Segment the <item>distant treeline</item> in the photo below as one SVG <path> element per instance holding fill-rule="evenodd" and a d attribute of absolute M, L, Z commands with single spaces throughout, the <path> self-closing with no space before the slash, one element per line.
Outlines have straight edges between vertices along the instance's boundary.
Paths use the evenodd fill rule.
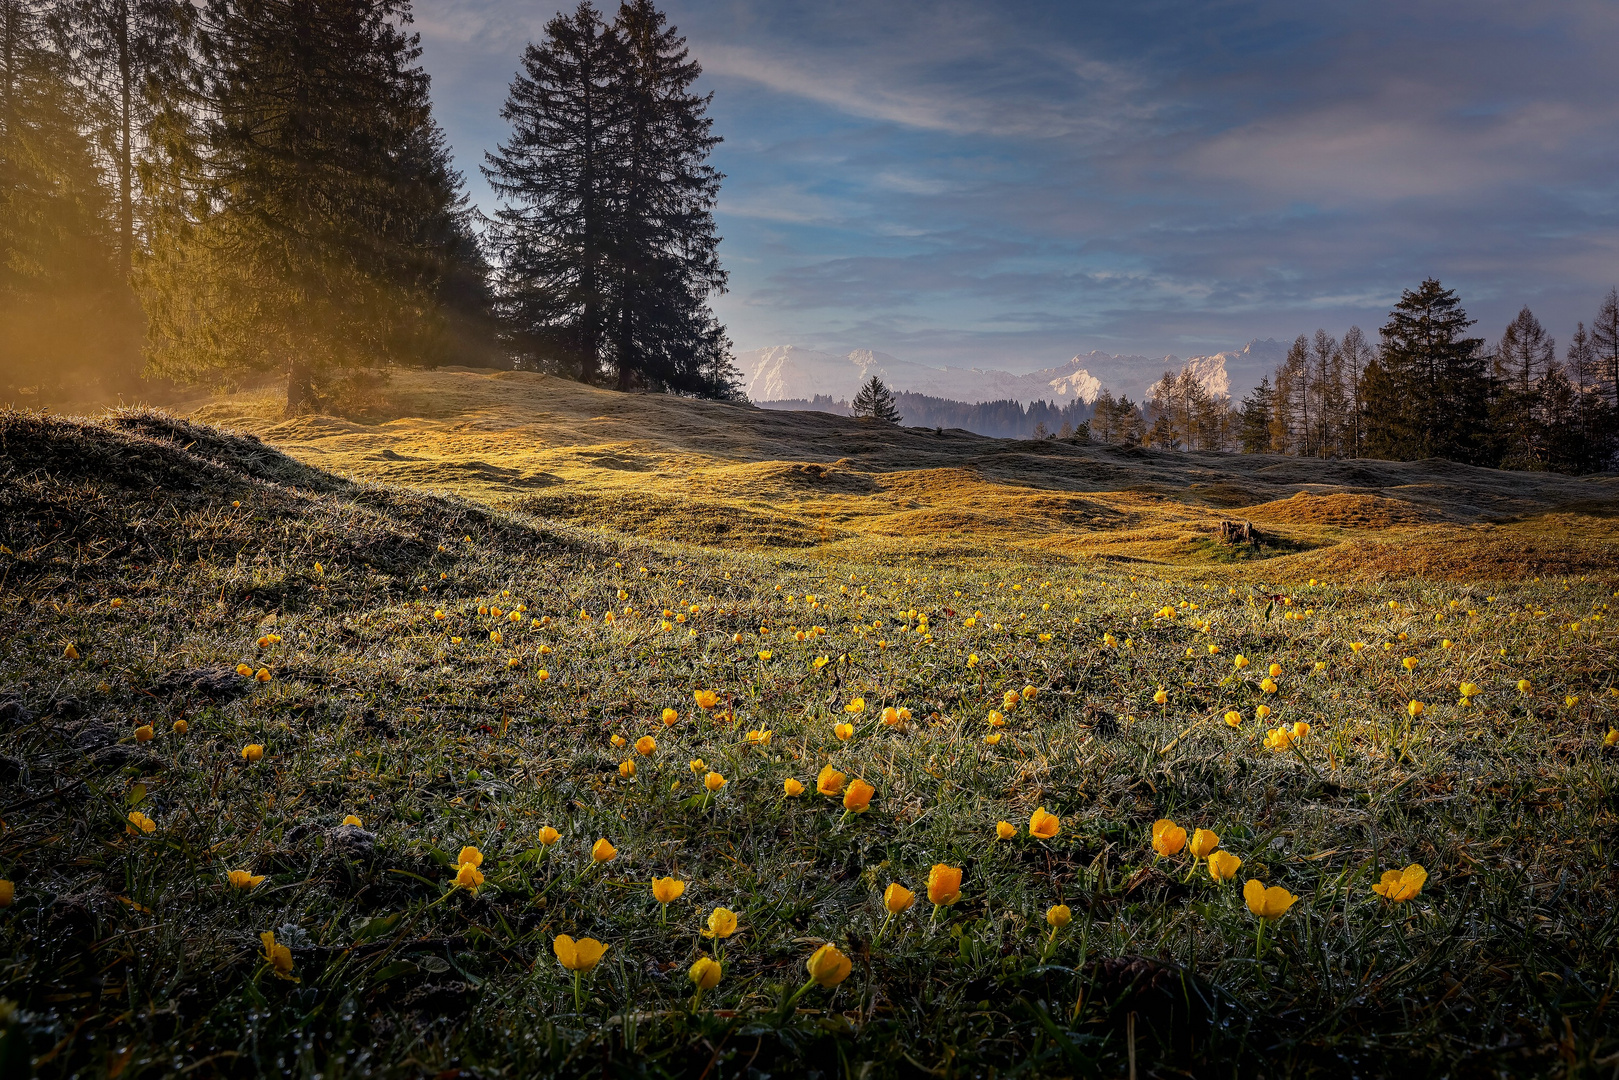
<path fill-rule="evenodd" d="M 609 19 L 586 2 L 550 21 L 526 50 L 501 116 L 511 126 L 483 169 L 500 200 L 491 220 L 471 209 L 432 109 L 409 0 L 0 0 L 0 399 L 28 403 L 137 390 L 142 375 L 218 387 L 285 375 L 289 410 L 321 407 L 376 382 L 366 371 L 381 365 L 496 364 L 556 372 L 577 379 L 700 394 L 734 394 L 728 341 L 707 303 L 725 285 L 711 213 L 721 177 L 705 161 L 715 142 L 703 97 L 691 89 L 701 70 L 651 0 L 625 0 Z"/>
<path fill-rule="evenodd" d="M 1016 439 L 1087 436 L 1087 424 L 1092 414 L 1092 405 L 1077 400 L 1062 405 L 1038 400 L 1025 407 L 1021 402 L 1009 399 L 980 403 L 969 403 L 894 390 L 892 397 L 906 427 L 957 428 L 991 437 Z M 760 403 L 766 408 L 790 411 L 822 411 L 846 416 L 851 414 L 850 404 L 827 395 L 817 395 L 811 399 L 789 399 Z"/>

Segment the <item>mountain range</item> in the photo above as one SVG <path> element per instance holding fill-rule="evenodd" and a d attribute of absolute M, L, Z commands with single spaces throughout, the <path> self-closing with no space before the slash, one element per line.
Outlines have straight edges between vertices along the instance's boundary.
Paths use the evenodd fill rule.
<path fill-rule="evenodd" d="M 1272 339 L 1250 341 L 1244 348 L 1181 359 L 1175 356 L 1115 355 L 1097 351 L 1075 356 L 1065 364 L 1022 374 L 987 368 L 937 368 L 860 348 L 840 356 L 789 345 L 752 350 L 736 357 L 746 393 L 752 401 L 808 400 L 822 394 L 845 402 L 874 374 L 892 389 L 971 403 L 1010 399 L 1027 405 L 1035 401 L 1094 401 L 1103 389 L 1141 401 L 1166 371 L 1178 371 L 1187 364 L 1211 394 L 1238 398 L 1246 394 L 1284 358 L 1287 347 Z"/>

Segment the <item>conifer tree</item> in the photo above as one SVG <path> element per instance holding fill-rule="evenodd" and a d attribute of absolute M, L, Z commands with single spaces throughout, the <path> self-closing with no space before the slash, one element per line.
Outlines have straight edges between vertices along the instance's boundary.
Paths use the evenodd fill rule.
<path fill-rule="evenodd" d="M 1619 412 L 1619 288 L 1611 288 L 1609 293 L 1604 299 L 1591 328 L 1591 341 L 1597 364 L 1599 389 L 1605 391 L 1613 408 Z"/>
<path fill-rule="evenodd" d="M 1468 318 L 1453 290 L 1447 290 L 1435 279 L 1426 279 L 1416 290 L 1405 290 L 1382 330 L 1381 368 L 1388 381 L 1387 392 L 1368 413 L 1368 421 L 1376 430 L 1375 439 L 1392 456 L 1402 459 L 1440 457 L 1477 464 L 1487 456 L 1487 412 L 1489 387 L 1480 339 L 1463 336 L 1474 321 Z"/>
<path fill-rule="evenodd" d="M 118 361 L 125 338 L 129 309 L 126 284 L 120 277 L 111 208 L 92 138 L 93 116 L 74 71 L 71 26 L 56 6 L 33 0 L 0 0 L 0 388 L 7 397 L 39 406 L 65 389 L 81 390 Z"/>
<path fill-rule="evenodd" d="M 1563 375 L 1555 357 L 1555 342 L 1526 305 L 1506 328 L 1496 348 L 1492 365 L 1493 393 L 1489 412 L 1490 434 L 1496 445 L 1495 457 L 1505 467 L 1519 469 L 1547 468 L 1546 380 Z M 1556 407 L 1568 404 L 1560 397 Z M 1559 394 L 1568 388 L 1558 386 Z"/>
<path fill-rule="evenodd" d="M 409 0 L 209 0 L 202 14 L 199 86 L 208 120 L 203 148 L 185 167 L 189 207 L 166 239 L 165 259 L 148 274 L 149 354 L 154 370 L 180 378 L 221 381 L 255 370 L 286 369 L 288 411 L 308 407 L 342 370 L 389 360 L 433 364 L 444 357 L 446 259 L 466 254 L 466 246 L 443 242 L 466 232 L 464 202 L 430 111 L 418 39 L 407 32 Z"/>
<path fill-rule="evenodd" d="M 1241 405 L 1239 425 L 1239 441 L 1243 453 L 1265 453 L 1270 451 L 1272 442 L 1271 423 L 1274 410 L 1274 392 L 1268 376 L 1263 378 L 1260 384 L 1244 398 Z"/>
<path fill-rule="evenodd" d="M 901 421 L 901 416 L 895 404 L 892 393 L 875 374 L 858 392 L 851 403 L 852 414 L 857 417 L 867 417 L 889 424 L 898 425 Z"/>

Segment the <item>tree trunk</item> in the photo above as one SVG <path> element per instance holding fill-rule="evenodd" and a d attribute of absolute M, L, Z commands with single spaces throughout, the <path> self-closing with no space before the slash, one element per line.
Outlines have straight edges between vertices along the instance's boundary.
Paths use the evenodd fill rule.
<path fill-rule="evenodd" d="M 314 372 L 308 363 L 300 359 L 295 359 L 289 362 L 285 413 L 290 416 L 307 411 L 315 402 Z"/>

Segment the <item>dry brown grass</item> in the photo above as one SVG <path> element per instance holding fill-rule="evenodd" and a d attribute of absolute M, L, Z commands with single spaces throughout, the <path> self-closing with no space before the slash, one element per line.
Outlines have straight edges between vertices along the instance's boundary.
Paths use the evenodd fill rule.
<path fill-rule="evenodd" d="M 1447 462 L 1324 462 L 1271 456 L 1190 453 L 983 438 L 966 432 L 894 428 L 817 413 L 784 413 L 737 405 L 606 391 L 534 373 L 398 372 L 364 421 L 320 416 L 283 419 L 274 393 L 256 390 L 196 404 L 195 418 L 256 433 L 303 461 L 355 477 L 453 493 L 578 525 L 729 548 L 784 549 L 841 559 L 857 548 L 864 557 L 1114 559 L 1194 566 L 1265 558 L 1324 574 L 1415 574 L 1440 577 L 1605 571 L 1619 567 L 1613 516 L 1619 511 L 1619 477 L 1577 478 L 1476 469 Z M 1233 516 L 1261 523 L 1270 543 L 1237 551 L 1210 539 L 1219 520 Z"/>

